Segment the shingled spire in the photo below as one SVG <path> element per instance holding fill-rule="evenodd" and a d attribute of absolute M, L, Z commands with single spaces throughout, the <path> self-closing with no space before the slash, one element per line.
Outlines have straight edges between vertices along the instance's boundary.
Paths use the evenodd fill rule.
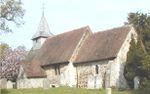
<path fill-rule="evenodd" d="M 39 49 L 42 45 L 46 39 L 47 37 L 48 39 L 48 37 L 53 35 L 50 31 L 48 24 L 45 17 L 44 16 L 44 10 L 43 8 L 42 16 L 38 27 L 37 31 L 33 36 L 32 38 L 33 42 L 33 49 Z"/>

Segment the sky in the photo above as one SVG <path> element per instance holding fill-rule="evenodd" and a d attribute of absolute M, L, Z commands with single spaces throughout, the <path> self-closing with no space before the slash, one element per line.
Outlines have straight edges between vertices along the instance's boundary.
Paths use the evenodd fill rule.
<path fill-rule="evenodd" d="M 6 43 L 10 45 L 10 47 L 15 48 L 18 46 L 25 46 L 28 50 L 31 49 L 32 45 L 32 41 L 31 39 L 37 30 L 42 14 L 42 10 L 43 4 L 44 2 L 44 14 L 46 18 L 49 25 L 50 31 L 55 35 L 75 29 L 85 26 L 89 26 L 93 32 L 96 32 L 105 30 L 121 26 L 127 21 L 128 13 L 132 12 L 136 12 L 139 11 L 143 13 L 147 13 L 150 12 L 150 1 L 148 0 L 21 0 L 23 3 L 23 7 L 25 10 L 25 14 L 24 18 L 25 24 L 18 28 L 17 26 L 13 26 L 13 33 L 4 34 L 0 35 L 0 42 L 2 42 Z"/>

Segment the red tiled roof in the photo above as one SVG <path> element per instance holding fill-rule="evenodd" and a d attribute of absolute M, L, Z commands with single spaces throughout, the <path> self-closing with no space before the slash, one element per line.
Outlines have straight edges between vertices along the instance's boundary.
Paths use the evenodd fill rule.
<path fill-rule="evenodd" d="M 81 62 L 85 62 L 101 60 L 106 59 L 115 58 L 123 43 L 126 37 L 130 30 L 130 27 L 126 26 L 122 27 L 116 28 L 113 29 L 101 32 L 98 32 L 93 34 L 89 36 L 83 45 L 77 57 L 76 62 L 77 63 Z"/>
<path fill-rule="evenodd" d="M 45 72 L 41 67 L 39 63 L 40 62 L 34 61 L 30 61 L 32 62 L 24 62 L 24 66 L 25 72 L 27 76 L 27 78 L 41 78 L 46 77 L 46 73 Z"/>
<path fill-rule="evenodd" d="M 26 70 L 27 76 L 31 78 L 32 77 L 45 77 L 45 73 L 43 69 L 41 68 L 41 64 L 42 66 L 46 65 L 60 63 L 64 63 L 69 61 L 76 47 L 84 33 L 91 32 L 88 26 L 84 27 L 67 32 L 54 36 L 47 39 L 41 48 L 41 49 L 34 51 L 33 49 L 27 57 L 26 60 Z"/>
<path fill-rule="evenodd" d="M 42 65 L 47 65 L 51 64 L 60 63 L 68 62 L 70 59 L 76 47 L 84 33 L 89 32 L 92 32 L 90 31 L 89 31 L 89 27 L 81 27 L 83 28 L 76 29 L 69 32 L 63 33 L 48 39 L 46 41 L 40 50 L 40 53 L 36 56 L 36 60 L 40 60 L 38 61 L 42 63 Z"/>

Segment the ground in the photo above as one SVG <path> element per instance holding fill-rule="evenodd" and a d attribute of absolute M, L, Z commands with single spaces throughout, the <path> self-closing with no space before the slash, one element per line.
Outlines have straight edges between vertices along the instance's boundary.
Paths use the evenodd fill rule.
<path fill-rule="evenodd" d="M 8 90 L 4 89 L 2 90 L 0 94 L 105 94 L 105 90 L 103 89 L 98 90 L 100 89 L 93 89 L 95 90 L 89 89 L 76 88 L 64 87 L 60 87 L 58 88 L 42 89 L 41 88 L 35 89 L 6 89 Z M 150 93 L 145 91 L 139 90 L 136 91 L 132 90 L 126 90 L 122 91 L 124 90 L 121 91 L 113 89 L 112 92 L 112 94 L 148 94 Z"/>

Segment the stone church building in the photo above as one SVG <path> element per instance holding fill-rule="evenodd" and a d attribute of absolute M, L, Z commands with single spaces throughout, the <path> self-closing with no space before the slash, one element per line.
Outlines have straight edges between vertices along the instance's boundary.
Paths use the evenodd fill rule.
<path fill-rule="evenodd" d="M 105 31 L 101 31 L 93 33 L 89 26 L 79 28 L 57 35 L 53 35 L 50 31 L 46 20 L 43 14 L 36 33 L 32 38 L 33 46 L 28 55 L 24 61 L 18 78 L 18 88 L 32 88 L 62 86 L 80 87 L 91 88 L 98 88 L 109 87 L 124 88 L 128 87 L 128 86 L 124 77 L 124 67 L 126 63 L 127 53 L 129 50 L 132 35 L 136 40 L 136 34 L 134 28 L 130 26 L 123 26 L 111 29 Z"/>

